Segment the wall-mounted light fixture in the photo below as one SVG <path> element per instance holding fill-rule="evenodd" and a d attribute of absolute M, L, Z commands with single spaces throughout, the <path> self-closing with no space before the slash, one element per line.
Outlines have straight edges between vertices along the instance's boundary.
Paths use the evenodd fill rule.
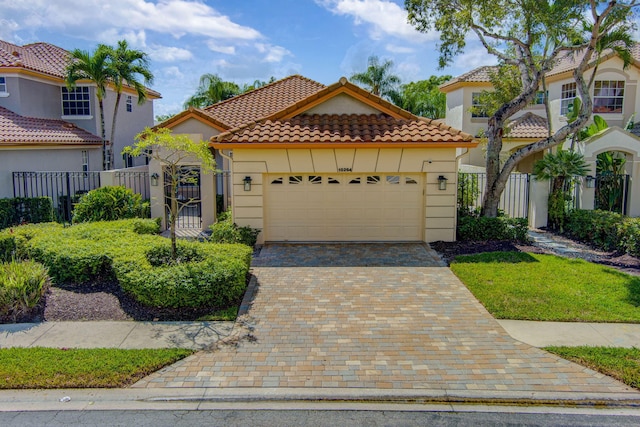
<path fill-rule="evenodd" d="M 154 173 L 150 175 L 150 185 L 153 186 L 158 186 L 159 175 L 158 173 Z"/>
<path fill-rule="evenodd" d="M 448 179 L 445 176 L 441 175 L 438 178 L 439 191 L 440 190 L 446 190 L 447 183 Z"/>
<path fill-rule="evenodd" d="M 245 176 L 243 180 L 244 186 L 244 191 L 251 191 L 251 186 L 252 178 L 249 176 Z"/>
<path fill-rule="evenodd" d="M 593 175 L 589 175 L 587 176 L 586 177 L 586 187 L 589 188 L 595 188 L 596 184 L 596 177 L 592 176 Z"/>

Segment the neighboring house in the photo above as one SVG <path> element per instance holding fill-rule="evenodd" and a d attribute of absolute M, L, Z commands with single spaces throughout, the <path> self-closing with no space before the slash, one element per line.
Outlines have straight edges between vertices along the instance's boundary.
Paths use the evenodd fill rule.
<path fill-rule="evenodd" d="M 5 108 L 0 107 L 0 198 L 14 197 L 12 171 L 32 171 L 44 168 L 49 171 L 80 171 L 84 172 L 100 170 L 102 157 L 101 150 L 102 146 L 101 139 L 69 122 L 60 120 L 27 117 L 19 115 Z"/>
<path fill-rule="evenodd" d="M 233 219 L 237 224 L 262 229 L 258 241 L 455 241 L 457 164 L 456 149 L 476 147 L 477 143 L 472 136 L 431 120 L 417 117 L 343 79 L 331 86 L 323 87 L 302 99 L 296 100 L 258 119 L 253 117 L 242 124 L 236 123 L 236 128 L 211 138 L 211 146 L 231 162 Z"/>
<path fill-rule="evenodd" d="M 0 106 L 24 117 L 64 120 L 94 135 L 100 135 L 100 117 L 94 84 L 89 81 L 79 81 L 74 89 L 68 90 L 65 83 L 65 70 L 70 57 L 70 53 L 59 47 L 46 43 L 38 43 L 20 46 L 0 40 Z M 125 159 L 119 154 L 124 147 L 133 143 L 135 135 L 148 126 L 153 126 L 153 100 L 160 97 L 159 93 L 149 90 L 147 102 L 138 106 L 136 91 L 126 86 L 123 91 L 119 110 L 114 145 L 114 167 L 119 168 L 146 164 L 146 158 Z M 112 88 L 108 88 L 104 103 L 106 135 L 109 139 L 116 97 Z M 40 162 L 35 158 L 28 171 L 51 169 L 48 162 Z M 103 168 L 99 159 L 96 164 L 91 165 L 92 169 Z M 17 167 L 11 167 L 10 171 L 17 171 Z"/>

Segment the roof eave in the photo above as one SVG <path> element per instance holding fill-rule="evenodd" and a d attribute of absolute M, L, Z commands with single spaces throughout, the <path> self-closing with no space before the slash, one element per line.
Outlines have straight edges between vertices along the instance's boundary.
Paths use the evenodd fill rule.
<path fill-rule="evenodd" d="M 210 142 L 208 146 L 218 149 L 253 149 L 257 148 L 274 149 L 288 149 L 292 148 L 305 149 L 317 148 L 318 149 L 329 148 L 333 149 L 338 148 L 472 148 L 478 145 L 480 141 L 475 140 L 471 141 L 454 142 L 446 141 L 399 142 L 267 142 Z"/>

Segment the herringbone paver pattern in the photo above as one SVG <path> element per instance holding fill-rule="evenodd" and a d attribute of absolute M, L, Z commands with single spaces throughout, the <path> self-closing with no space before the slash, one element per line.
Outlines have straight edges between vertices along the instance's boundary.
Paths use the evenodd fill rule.
<path fill-rule="evenodd" d="M 254 296 L 247 313 L 237 325 L 236 340 L 213 351 L 199 352 L 138 382 L 136 387 L 340 387 L 412 389 L 578 392 L 623 392 L 631 390 L 617 381 L 512 339 L 506 333 L 431 250 L 421 245 L 340 245 L 274 245 L 265 247 L 254 264 Z M 384 267 L 369 266 L 376 255 Z"/>

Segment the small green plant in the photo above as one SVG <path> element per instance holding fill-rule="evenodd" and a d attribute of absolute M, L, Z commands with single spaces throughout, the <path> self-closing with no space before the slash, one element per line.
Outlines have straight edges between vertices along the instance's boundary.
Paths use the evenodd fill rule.
<path fill-rule="evenodd" d="M 520 242 L 524 242 L 528 241 L 528 220 L 525 218 L 510 218 L 502 216 L 493 218 L 480 216 L 470 212 L 466 215 L 458 217 L 457 230 L 457 240 L 466 241 L 505 240 Z"/>
<path fill-rule="evenodd" d="M 75 207 L 73 213 L 73 223 L 101 221 L 108 221 L 131 218 L 142 217 L 147 209 L 142 201 L 141 195 L 135 193 L 131 190 L 123 186 L 107 186 L 90 191 L 82 197 Z"/>
<path fill-rule="evenodd" d="M 198 244 L 178 242 L 176 249 L 176 258 L 172 257 L 171 248 L 169 242 L 151 247 L 146 253 L 146 256 L 151 266 L 156 267 L 181 264 L 185 263 L 202 261 L 204 257 L 200 249 Z"/>
<path fill-rule="evenodd" d="M 252 228 L 248 226 L 239 227 L 234 223 L 232 221 L 232 216 L 230 211 L 218 215 L 218 223 L 213 224 L 210 228 L 212 230 L 211 241 L 218 243 L 238 243 L 253 247 L 254 247 L 261 230 Z"/>
<path fill-rule="evenodd" d="M 22 315 L 27 313 L 37 305 L 47 290 L 49 285 L 49 279 L 46 268 L 40 263 L 29 261 L 11 261 L 11 262 L 0 264 L 0 319 L 8 320 L 14 322 Z"/>
<path fill-rule="evenodd" d="M 52 200 L 48 197 L 36 197 L 34 198 L 10 198 L 0 199 L 0 230 L 12 226 L 27 223 L 35 223 L 50 222 L 55 220 Z"/>

